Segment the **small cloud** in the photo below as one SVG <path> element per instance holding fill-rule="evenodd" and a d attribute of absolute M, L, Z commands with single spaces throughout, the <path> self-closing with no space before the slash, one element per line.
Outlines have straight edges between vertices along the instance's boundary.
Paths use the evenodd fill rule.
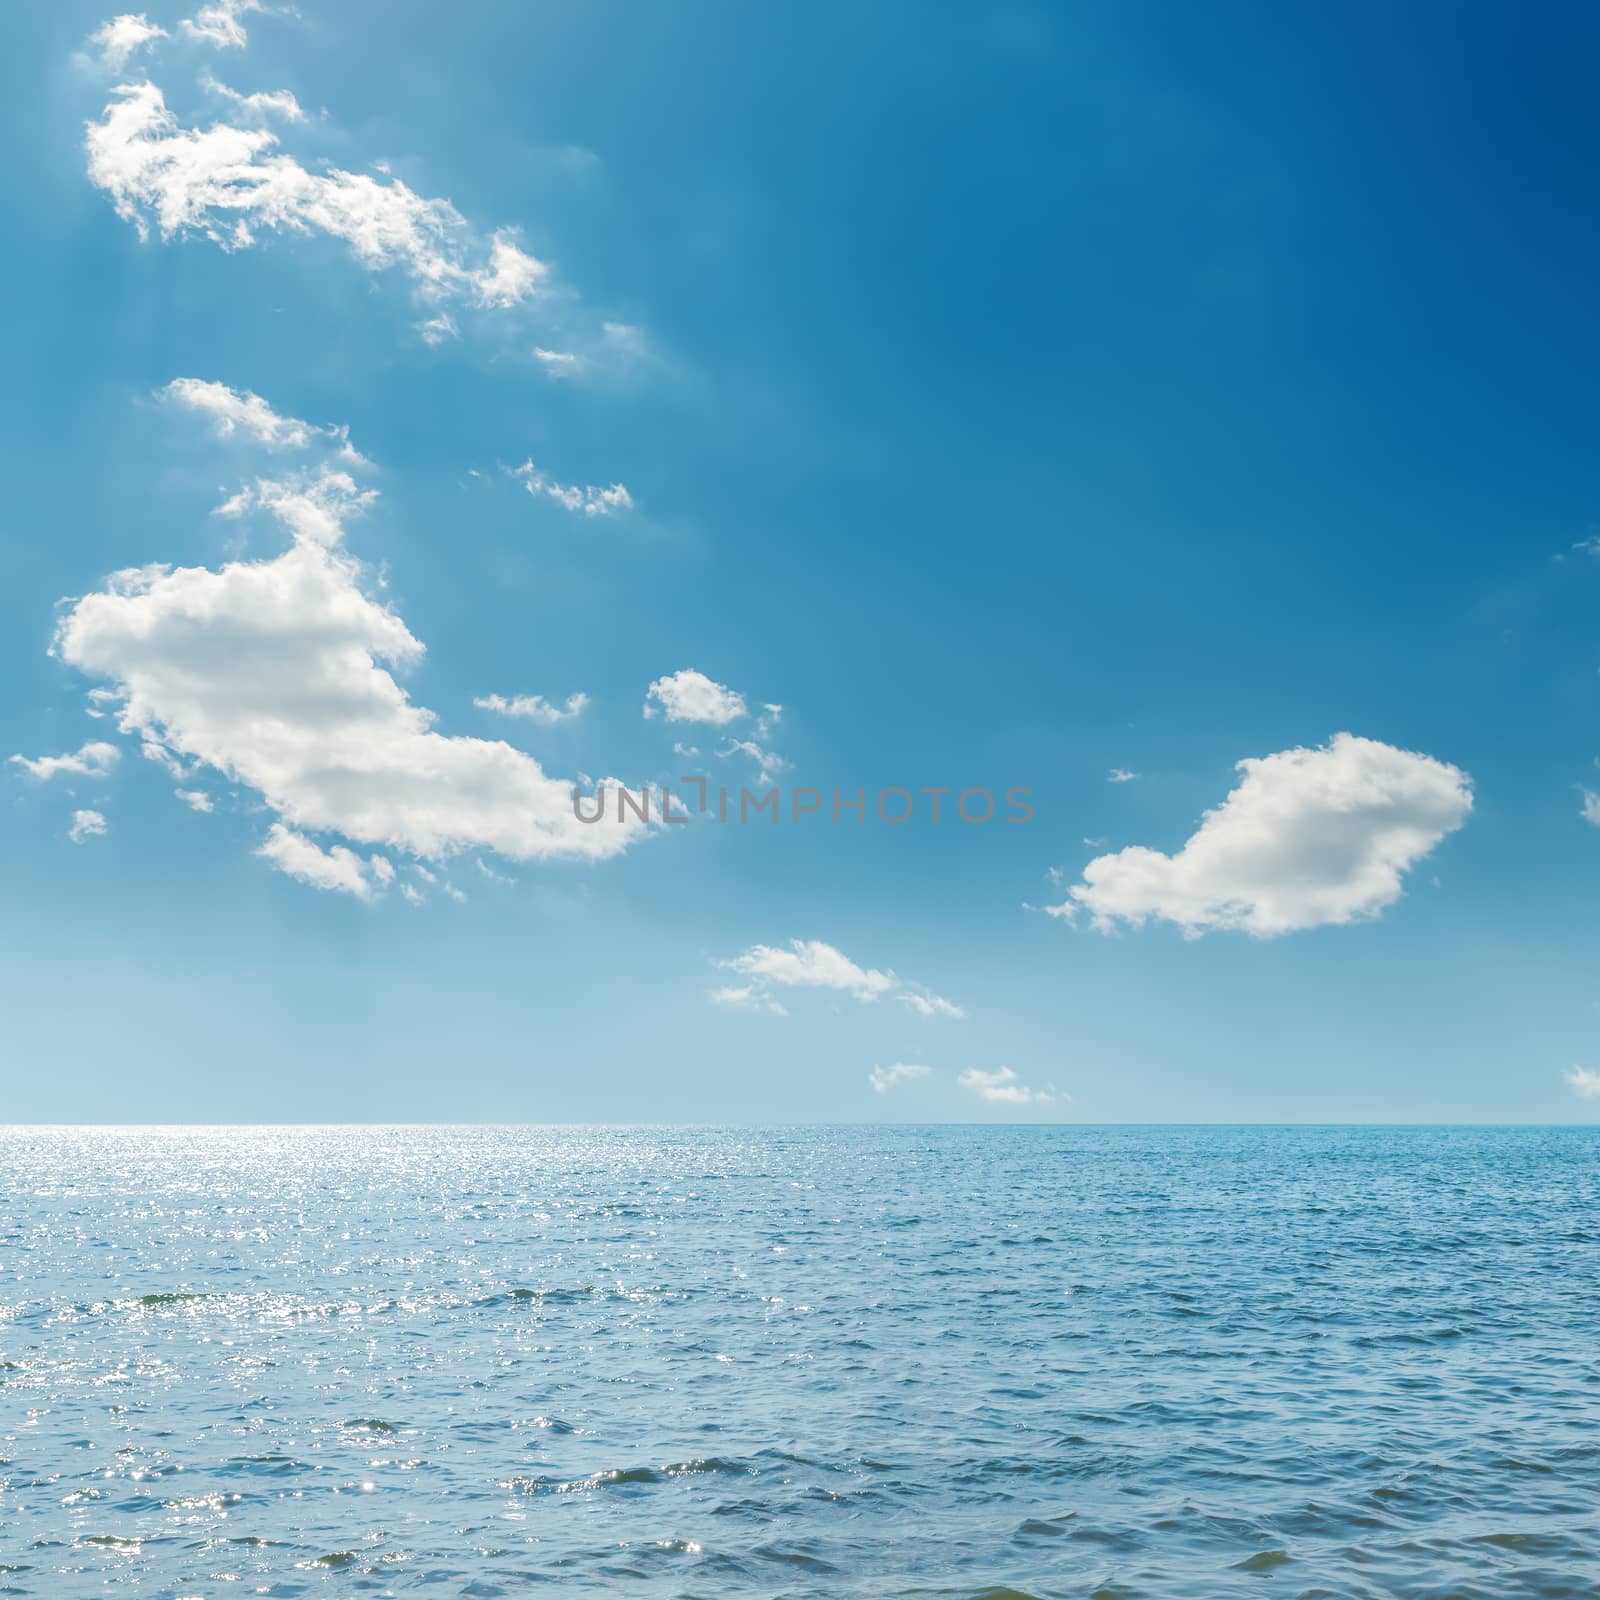
<path fill-rule="evenodd" d="M 632 509 L 635 503 L 627 487 L 618 481 L 608 487 L 563 485 L 538 468 L 529 459 L 519 467 L 506 469 L 510 475 L 520 480 L 530 496 L 548 498 L 567 510 L 589 517 L 607 516 Z"/>
<path fill-rule="evenodd" d="M 21 766 L 38 781 L 47 782 L 59 775 L 99 778 L 107 775 L 121 757 L 117 747 L 102 741 L 90 741 L 81 746 L 76 753 L 28 758 L 16 753 L 9 758 L 10 762 Z"/>
<path fill-rule="evenodd" d="M 475 698 L 473 702 L 474 707 L 508 717 L 526 719 L 546 727 L 577 718 L 589 704 L 589 696 L 579 691 L 568 698 L 564 707 L 553 704 L 540 695 L 522 695 L 508 698 L 497 693 Z"/>
<path fill-rule="evenodd" d="M 961 1086 L 970 1090 L 989 1103 L 1017 1105 L 1049 1105 L 1055 1103 L 1058 1094 L 1052 1085 L 1042 1089 L 1033 1089 L 1021 1083 L 1015 1071 L 1006 1065 L 991 1071 L 974 1068 L 963 1071 L 958 1080 Z"/>
<path fill-rule="evenodd" d="M 89 36 L 88 42 L 98 49 L 102 66 L 115 73 L 120 73 L 132 56 L 156 39 L 168 37 L 166 30 L 149 22 L 143 13 L 120 15 L 107 22 Z"/>
<path fill-rule="evenodd" d="M 175 795 L 193 810 L 202 813 L 211 813 L 214 808 L 210 795 L 203 791 L 180 789 L 175 790 Z"/>
<path fill-rule="evenodd" d="M 710 997 L 714 1004 L 734 1009 L 762 1010 L 777 1016 L 788 1016 L 787 1010 L 781 1003 L 752 984 L 741 986 L 724 986 L 712 991 Z"/>
<path fill-rule="evenodd" d="M 896 1086 L 926 1078 L 931 1075 L 932 1069 L 924 1064 L 896 1063 L 889 1066 L 873 1066 L 867 1078 L 874 1092 L 884 1095 Z"/>
<path fill-rule="evenodd" d="M 1134 781 L 1141 776 L 1138 772 L 1122 768 L 1112 768 L 1108 774 L 1108 781 L 1115 784 L 1120 784 Z"/>
<path fill-rule="evenodd" d="M 454 318 L 447 313 L 443 313 L 438 316 L 415 324 L 415 329 L 429 346 L 436 347 L 447 340 L 459 337 L 459 330 Z"/>
<path fill-rule="evenodd" d="M 767 783 L 775 782 L 776 775 L 788 768 L 789 762 L 777 753 L 763 749 L 751 740 L 730 740 L 728 747 L 714 752 L 719 758 L 726 759 L 735 755 L 744 755 L 756 763 L 759 779 Z"/>
<path fill-rule="evenodd" d="M 1600 1099 L 1600 1071 L 1575 1066 L 1565 1076 L 1565 1082 L 1577 1097 L 1588 1100 Z"/>
<path fill-rule="evenodd" d="M 644 715 L 649 718 L 661 712 L 669 722 L 692 722 L 720 726 L 747 715 L 747 708 L 743 695 L 715 681 L 696 669 L 683 669 L 653 681 L 647 692 Z"/>
<path fill-rule="evenodd" d="M 248 119 L 263 121 L 276 114 L 289 122 L 304 122 L 307 116 L 293 94 L 286 90 L 259 92 L 243 94 L 222 83 L 206 72 L 199 81 L 204 89 L 233 105 L 236 111 Z"/>
<path fill-rule="evenodd" d="M 90 837 L 104 835 L 107 831 L 108 825 L 105 816 L 98 811 L 90 809 L 75 810 L 68 832 L 68 838 L 75 844 L 80 844 Z"/>
<path fill-rule="evenodd" d="M 238 19 L 242 16 L 263 10 L 263 0 L 210 0 L 196 11 L 195 16 L 180 23 L 181 30 L 186 37 L 220 48 L 244 48 L 249 35 Z"/>
<path fill-rule="evenodd" d="M 387 885 L 393 878 L 393 868 L 386 858 L 377 856 L 364 860 L 347 847 L 336 845 L 326 851 L 311 840 L 280 823 L 274 823 L 256 854 L 266 859 L 288 876 L 317 889 L 345 893 L 362 900 L 370 900 L 377 886 Z"/>
<path fill-rule="evenodd" d="M 1580 814 L 1582 819 L 1596 826 L 1600 826 L 1600 793 L 1586 788 L 1582 792 L 1582 800 Z"/>
<path fill-rule="evenodd" d="M 579 359 L 575 353 L 568 351 L 558 351 L 535 347 L 533 352 L 535 359 L 542 365 L 549 378 L 558 380 L 571 377 L 578 371 Z"/>
<path fill-rule="evenodd" d="M 922 1017 L 940 1017 L 954 1019 L 965 1019 L 966 1013 L 962 1007 L 917 985 L 909 988 L 897 995 L 900 1001 Z"/>

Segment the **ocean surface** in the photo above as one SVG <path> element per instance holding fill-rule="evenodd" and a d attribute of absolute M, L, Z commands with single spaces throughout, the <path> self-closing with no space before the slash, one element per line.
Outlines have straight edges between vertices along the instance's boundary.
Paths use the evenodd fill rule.
<path fill-rule="evenodd" d="M 1600 1132 L 1591 1129 L 921 1128 L 786 1129 L 348 1128 L 0 1130 L 0 1593 L 29 1596 L 570 1595 L 839 1597 L 1397 1597 L 1500 1600 L 1600 1594 Z"/>

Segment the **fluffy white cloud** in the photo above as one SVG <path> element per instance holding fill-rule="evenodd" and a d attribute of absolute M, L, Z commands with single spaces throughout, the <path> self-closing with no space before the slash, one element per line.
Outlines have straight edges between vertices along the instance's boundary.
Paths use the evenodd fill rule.
<path fill-rule="evenodd" d="M 1580 814 L 1584 820 L 1596 826 L 1600 826 L 1600 793 L 1585 788 L 1582 792 L 1582 799 Z"/>
<path fill-rule="evenodd" d="M 257 854 L 269 860 L 281 871 L 299 881 L 319 889 L 347 893 L 364 900 L 372 897 L 375 887 L 393 881 L 393 867 L 385 858 L 377 856 L 365 861 L 347 847 L 336 845 L 326 850 L 280 823 L 274 823 Z"/>
<path fill-rule="evenodd" d="M 74 812 L 72 822 L 69 828 L 68 837 L 73 844 L 80 844 L 91 837 L 105 834 L 108 826 L 106 818 L 98 811 L 90 809 L 79 809 Z"/>
<path fill-rule="evenodd" d="M 694 669 L 685 669 L 655 680 L 649 687 L 643 712 L 648 718 L 662 712 L 668 721 L 724 725 L 748 714 L 743 696 Z"/>
<path fill-rule="evenodd" d="M 118 85 L 101 121 L 88 124 L 86 143 L 89 178 L 110 195 L 118 213 L 146 235 L 152 217 L 164 238 L 197 229 L 229 250 L 254 244 L 253 226 L 304 234 L 321 232 L 344 242 L 362 265 L 373 270 L 399 265 L 431 296 L 454 294 L 489 308 L 514 304 L 533 291 L 548 274 L 545 265 L 520 250 L 505 231 L 494 234 L 486 266 L 467 266 L 462 259 L 463 219 L 447 201 L 422 198 L 396 178 L 381 179 L 333 168 L 313 174 L 292 157 L 275 151 L 276 135 L 265 129 L 216 124 L 202 131 L 181 126 L 154 84 Z"/>
<path fill-rule="evenodd" d="M 891 993 L 924 1016 L 964 1017 L 962 1008 L 934 994 L 923 985 L 899 978 L 894 972 L 860 967 L 838 949 L 821 941 L 793 939 L 786 948 L 757 944 L 736 957 L 717 964 L 749 980 L 751 999 L 767 998 L 773 985 L 834 990 L 866 1004 Z"/>
<path fill-rule="evenodd" d="M 105 777 L 120 758 L 117 746 L 101 741 L 93 741 L 83 744 L 76 753 L 28 758 L 16 753 L 8 759 L 13 763 L 19 765 L 39 781 L 47 781 L 61 774 L 84 777 Z"/>
<path fill-rule="evenodd" d="M 550 726 L 577 718 L 589 704 L 589 697 L 581 691 L 570 696 L 563 707 L 550 702 L 540 695 L 521 695 L 509 698 L 496 693 L 473 699 L 474 707 L 490 711 L 506 717 L 528 719 L 541 726 Z"/>
<path fill-rule="evenodd" d="M 896 1063 L 889 1066 L 874 1066 L 869 1073 L 869 1082 L 872 1089 L 880 1095 L 886 1094 L 896 1086 L 928 1077 L 933 1070 L 927 1065 L 911 1063 Z"/>
<path fill-rule="evenodd" d="M 167 37 L 166 30 L 149 22 L 146 14 L 121 14 L 107 22 L 89 36 L 89 43 L 98 49 L 102 64 L 113 73 L 120 73 L 134 54 L 156 39 Z"/>
<path fill-rule="evenodd" d="M 290 549 L 271 559 L 228 563 L 219 569 L 151 566 L 114 575 L 103 591 L 80 598 L 64 613 L 53 648 L 67 663 L 115 684 L 121 727 L 166 759 L 204 765 L 259 793 L 285 826 L 268 839 L 268 857 L 310 881 L 354 880 L 342 857 L 302 841 L 335 865 L 315 864 L 298 835 L 326 833 L 431 859 L 479 847 L 516 859 L 613 856 L 639 837 L 642 824 L 582 824 L 574 817 L 570 784 L 548 776 L 534 759 L 501 741 L 447 736 L 433 730 L 434 713 L 412 703 L 387 666 L 408 666 L 424 652 L 399 616 L 366 593 L 361 566 L 339 548 L 340 516 L 348 510 L 353 484 L 329 489 L 326 475 L 307 489 L 258 485 L 258 499 L 295 534 Z"/>
<path fill-rule="evenodd" d="M 959 1084 L 975 1093 L 983 1100 L 990 1103 L 1017 1105 L 1049 1105 L 1055 1102 L 1057 1094 L 1053 1086 L 1040 1089 L 1031 1088 L 1021 1083 L 1016 1072 L 1007 1065 L 991 1071 L 974 1068 L 963 1071 L 958 1080 Z"/>
<path fill-rule="evenodd" d="M 563 485 L 536 467 L 530 459 L 517 468 L 506 469 L 521 482 L 531 496 L 551 499 L 567 510 L 592 517 L 609 515 L 633 508 L 634 502 L 627 488 L 622 483 L 615 483 L 608 487 Z"/>
<path fill-rule="evenodd" d="M 209 794 L 204 791 L 180 789 L 174 791 L 177 797 L 193 810 L 202 813 L 211 813 L 215 807 Z"/>
<path fill-rule="evenodd" d="M 1231 928 L 1262 937 L 1374 917 L 1401 895 L 1403 874 L 1466 820 L 1472 805 L 1471 779 L 1453 765 L 1343 732 L 1325 747 L 1295 749 L 1237 763 L 1243 779 L 1174 856 L 1137 846 L 1092 859 L 1065 902 L 1047 909 L 1068 919 L 1081 909 L 1102 929 L 1123 921 L 1139 926 L 1152 916 L 1172 922 L 1190 936 Z"/>
<path fill-rule="evenodd" d="M 244 48 L 249 35 L 238 18 L 264 9 L 263 0 L 209 0 L 197 10 L 194 17 L 180 22 L 180 29 L 186 37 L 221 48 Z"/>
<path fill-rule="evenodd" d="M 1565 1076 L 1565 1081 L 1576 1096 L 1585 1099 L 1600 1099 L 1600 1071 L 1575 1066 Z"/>

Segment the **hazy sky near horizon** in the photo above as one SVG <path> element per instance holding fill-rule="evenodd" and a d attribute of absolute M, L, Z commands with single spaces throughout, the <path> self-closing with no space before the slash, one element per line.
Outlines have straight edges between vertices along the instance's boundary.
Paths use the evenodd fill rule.
<path fill-rule="evenodd" d="M 1599 386 L 1593 8 L 1262 7 L 628 4 L 286 5 L 204 0 L 121 15 L 72 0 L 19 10 L 3 71 L 15 160 L 0 179 L 12 239 L 0 597 L 3 1120 L 1585 1120 L 1600 1109 L 1600 1009 L 1592 906 L 1600 863 L 1600 494 L 1594 468 Z M 691 813 L 699 775 L 712 809 L 681 824 L 583 823 L 571 787 L 668 784 Z M 776 796 L 782 820 L 716 821 L 720 788 Z M 953 813 L 966 789 L 996 797 L 989 822 Z"/>

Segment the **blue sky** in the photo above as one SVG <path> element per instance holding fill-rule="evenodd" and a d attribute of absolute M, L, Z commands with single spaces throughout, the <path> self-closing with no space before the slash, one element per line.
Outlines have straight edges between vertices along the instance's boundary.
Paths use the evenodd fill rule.
<path fill-rule="evenodd" d="M 1572 1120 L 1595 1112 L 1567 1076 L 1600 1060 L 1592 905 L 1600 834 L 1581 814 L 1599 750 L 1597 399 L 1594 12 L 1552 5 L 1530 26 L 1498 8 L 931 8 L 895 5 L 152 7 L 143 29 L 90 43 L 109 11 L 67 3 L 20 12 L 3 71 L 16 161 L 0 179 L 12 231 L 0 655 L 4 881 L 1 979 L 7 1120 Z M 778 788 L 1029 787 L 1028 824 L 692 825 L 634 839 L 525 820 L 528 801 L 581 775 L 757 783 L 740 739 L 780 759 Z M 353 614 L 426 646 L 397 661 L 315 652 Z M 173 122 L 84 137 L 149 81 Z M 695 702 L 692 671 L 744 703 L 727 723 L 670 720 Z M 253 176 L 200 171 L 187 156 L 220 128 Z M 556 723 L 473 705 L 493 695 L 582 707 Z M 357 674 L 360 715 L 331 714 L 333 669 Z M 278 159 L 278 211 L 242 194 Z M 1178 852 L 1243 782 L 1199 852 Z M 111 574 L 173 568 L 118 597 Z M 295 541 L 307 504 L 339 527 Z M 926 1066 L 875 1091 L 872 1068 Z"/>

